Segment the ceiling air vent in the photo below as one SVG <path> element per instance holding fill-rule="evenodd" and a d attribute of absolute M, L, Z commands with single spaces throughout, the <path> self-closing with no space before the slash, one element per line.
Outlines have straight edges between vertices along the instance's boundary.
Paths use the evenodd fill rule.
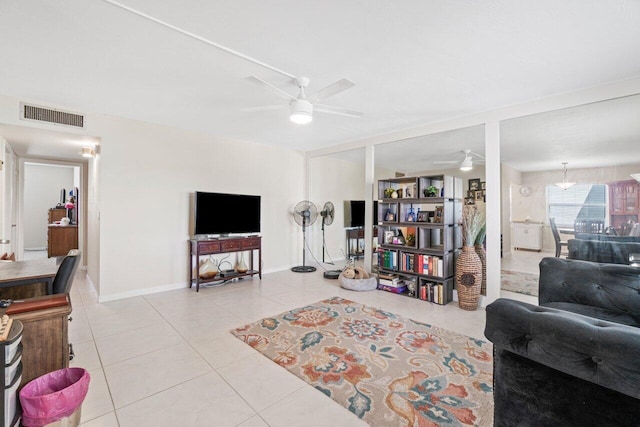
<path fill-rule="evenodd" d="M 21 103 L 21 119 L 40 121 L 79 128 L 84 128 L 84 116 L 79 114 L 71 113 L 63 111 L 50 109 Z"/>

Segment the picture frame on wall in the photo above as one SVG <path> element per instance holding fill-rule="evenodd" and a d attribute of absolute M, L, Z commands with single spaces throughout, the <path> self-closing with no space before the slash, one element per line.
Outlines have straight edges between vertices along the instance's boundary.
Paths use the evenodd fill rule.
<path fill-rule="evenodd" d="M 484 199 L 484 191 L 476 191 L 475 194 L 475 200 L 478 201 L 483 201 Z"/>
<path fill-rule="evenodd" d="M 486 182 L 481 182 L 480 184 L 481 190 L 484 190 L 482 191 L 486 190 Z"/>
<path fill-rule="evenodd" d="M 471 197 L 465 199 L 465 204 L 468 205 L 474 205 L 475 203 L 475 199 Z"/>
<path fill-rule="evenodd" d="M 468 182 L 469 190 L 474 191 L 480 190 L 480 188 L 481 182 L 479 178 L 477 179 L 470 179 Z"/>

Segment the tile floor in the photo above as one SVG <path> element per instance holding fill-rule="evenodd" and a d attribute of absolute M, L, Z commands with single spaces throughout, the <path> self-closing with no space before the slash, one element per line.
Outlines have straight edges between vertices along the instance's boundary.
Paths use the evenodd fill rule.
<path fill-rule="evenodd" d="M 320 271 L 304 274 L 286 271 L 265 275 L 261 281 L 255 278 L 221 286 L 201 288 L 200 292 L 184 289 L 98 304 L 96 296 L 80 271 L 72 289 L 73 319 L 70 325 L 70 337 L 76 356 L 71 365 L 89 369 L 92 378 L 89 393 L 82 406 L 82 427 L 170 426 L 357 426 L 366 424 L 329 398 L 233 337 L 228 330 L 268 316 L 334 296 L 339 296 L 482 339 L 485 320 L 485 311 L 466 312 L 459 309 L 456 302 L 440 306 L 380 291 L 354 292 L 340 289 L 336 281 L 324 279 Z"/>

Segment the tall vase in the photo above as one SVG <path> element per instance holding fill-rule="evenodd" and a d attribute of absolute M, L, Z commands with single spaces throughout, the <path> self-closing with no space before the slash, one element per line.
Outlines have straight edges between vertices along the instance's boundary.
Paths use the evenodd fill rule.
<path fill-rule="evenodd" d="M 236 263 L 235 270 L 240 273 L 245 273 L 248 271 L 248 267 L 245 262 L 244 259 L 244 253 L 242 252 L 238 252 Z"/>
<path fill-rule="evenodd" d="M 476 253 L 480 259 L 482 267 L 482 275 L 480 293 L 486 296 L 486 252 L 482 244 L 476 244 L 474 247 Z"/>
<path fill-rule="evenodd" d="M 461 309 L 472 311 L 477 309 L 482 279 L 482 265 L 480 259 L 473 246 L 463 246 L 462 250 L 456 262 L 456 287 L 458 295 L 459 305 Z"/>

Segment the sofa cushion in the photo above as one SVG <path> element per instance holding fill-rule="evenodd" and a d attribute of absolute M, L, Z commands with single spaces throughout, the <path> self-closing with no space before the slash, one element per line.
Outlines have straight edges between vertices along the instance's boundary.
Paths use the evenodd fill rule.
<path fill-rule="evenodd" d="M 577 260 L 591 261 L 600 263 L 629 264 L 629 254 L 634 253 L 640 253 L 640 243 L 636 242 L 605 241 L 597 240 L 590 240 L 570 239 L 568 242 L 568 254 L 567 258 Z"/>
<path fill-rule="evenodd" d="M 545 304 L 543 306 L 568 311 L 590 317 L 635 327 L 640 327 L 640 313 L 619 312 L 598 307 L 591 306 L 574 303 L 562 302 L 553 302 Z"/>
<path fill-rule="evenodd" d="M 540 262 L 539 296 L 539 304 L 548 307 L 550 303 L 559 302 L 596 307 L 613 312 L 617 312 L 628 315 L 637 319 L 640 317 L 640 268 L 613 264 L 607 264 L 547 257 Z"/>

